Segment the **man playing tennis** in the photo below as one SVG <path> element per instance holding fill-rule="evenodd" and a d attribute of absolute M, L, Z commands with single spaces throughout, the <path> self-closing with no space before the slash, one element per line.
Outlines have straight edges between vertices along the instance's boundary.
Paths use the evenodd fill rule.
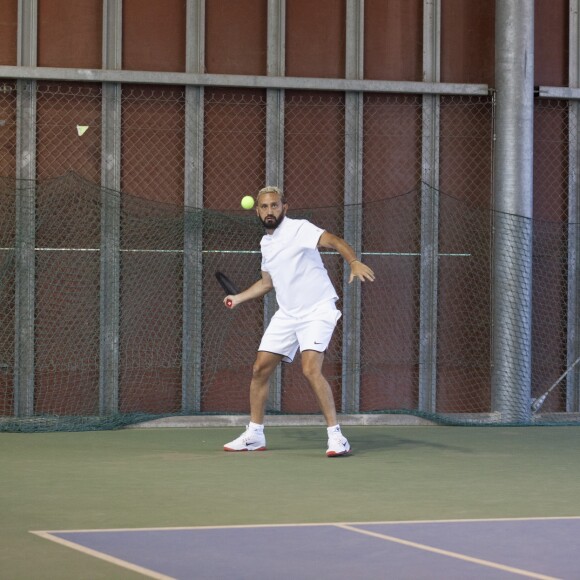
<path fill-rule="evenodd" d="M 277 187 L 266 187 L 258 192 L 256 212 L 266 231 L 261 241 L 262 263 L 262 278 L 240 294 L 226 296 L 223 303 L 233 308 L 246 301 L 262 297 L 274 287 L 279 308 L 272 318 L 259 346 L 250 387 L 250 424 L 243 434 L 223 447 L 227 451 L 259 451 L 267 449 L 263 424 L 271 374 L 280 362 L 291 362 L 300 347 L 303 372 L 315 394 L 327 424 L 328 440 L 327 456 L 334 457 L 350 453 L 349 441 L 342 435 L 338 422 L 332 391 L 322 372 L 324 354 L 330 342 L 335 326 L 341 315 L 335 304 L 338 297 L 322 261 L 318 248 L 323 247 L 337 251 L 351 267 L 350 282 L 357 278 L 362 282 L 375 280 L 374 272 L 359 260 L 351 246 L 345 241 L 305 220 L 285 217 L 288 207 L 283 193 Z"/>

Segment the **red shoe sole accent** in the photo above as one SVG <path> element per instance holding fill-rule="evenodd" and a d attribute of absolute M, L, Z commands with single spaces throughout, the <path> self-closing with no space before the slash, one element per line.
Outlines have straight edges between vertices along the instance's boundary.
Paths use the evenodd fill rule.
<path fill-rule="evenodd" d="M 224 451 L 229 452 L 238 452 L 257 451 L 263 451 L 267 450 L 267 447 L 261 447 L 257 449 L 252 450 L 244 449 L 238 450 L 225 447 L 224 446 Z"/>
<path fill-rule="evenodd" d="M 331 451 L 326 453 L 327 457 L 340 457 L 349 455 L 351 453 L 352 449 L 351 450 L 338 453 Z"/>

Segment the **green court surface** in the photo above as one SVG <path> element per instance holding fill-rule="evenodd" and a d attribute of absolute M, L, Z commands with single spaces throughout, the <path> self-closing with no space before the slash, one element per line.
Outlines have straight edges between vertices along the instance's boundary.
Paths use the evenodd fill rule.
<path fill-rule="evenodd" d="M 350 457 L 330 459 L 325 457 L 326 430 L 321 427 L 271 427 L 266 430 L 269 451 L 250 453 L 223 453 L 222 445 L 239 434 L 239 428 L 139 429 L 98 432 L 0 435 L 0 577 L 8 579 L 86 579 L 137 578 L 141 575 L 35 536 L 29 531 L 299 523 L 352 522 L 580 516 L 580 429 L 576 427 L 512 427 L 358 426 L 343 428 L 354 450 Z"/>

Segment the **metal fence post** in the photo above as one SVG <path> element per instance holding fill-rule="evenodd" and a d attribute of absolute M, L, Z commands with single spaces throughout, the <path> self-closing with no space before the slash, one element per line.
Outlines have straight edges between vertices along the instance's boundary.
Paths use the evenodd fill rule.
<path fill-rule="evenodd" d="M 422 95 L 422 168 L 421 199 L 420 302 L 419 355 L 419 384 L 418 407 L 419 411 L 436 412 L 437 356 L 437 331 L 439 228 L 439 165 L 440 99 L 439 95 Z M 440 78 L 441 8 L 440 0 L 424 0 L 423 43 L 423 73 L 425 81 L 438 82 Z"/>
<path fill-rule="evenodd" d="M 99 405 L 101 414 L 114 414 L 118 412 L 119 398 L 119 341 L 120 309 L 120 209 L 121 143 L 121 83 L 104 82 L 102 86 L 102 140 L 101 163 L 101 259 L 100 282 L 100 348 Z M 122 0 L 105 0 L 103 7 L 103 68 L 116 70 L 122 67 Z"/>
<path fill-rule="evenodd" d="M 502 421 L 525 422 L 530 420 L 531 367 L 532 345 L 532 247 L 533 187 L 533 83 L 534 61 L 534 3 L 515 0 L 496 0 L 496 80 L 497 90 L 496 123 L 496 141 L 494 153 L 494 227 L 492 283 L 493 287 L 492 340 L 492 411 L 500 413 Z"/>
<path fill-rule="evenodd" d="M 574 363 L 580 355 L 580 196 L 578 192 L 580 185 L 580 103 L 576 100 L 571 100 L 569 104 L 568 139 L 569 148 L 568 195 L 568 300 L 567 323 L 567 368 Z M 580 37 L 579 0 L 570 0 L 569 51 L 569 86 L 575 88 L 580 88 Z M 566 394 L 566 412 L 580 412 L 580 368 L 576 367 L 567 375 Z"/>
<path fill-rule="evenodd" d="M 31 180 L 28 184 L 20 180 L 16 200 L 16 236 L 15 261 L 16 265 L 15 294 L 14 412 L 15 416 L 29 416 L 34 413 L 35 335 L 35 240 L 36 218 L 35 212 L 36 190 L 35 182 L 36 172 L 36 81 L 20 79 L 17 83 L 16 179 L 21 180 Z M 37 59 L 37 20 L 38 8 L 36 0 L 18 0 L 18 52 L 17 57 L 19 66 L 35 67 Z"/>
<path fill-rule="evenodd" d="M 362 250 L 363 155 L 363 92 L 346 91 L 345 96 L 345 150 L 344 201 L 344 238 L 360 257 Z M 361 356 L 360 348 L 361 330 L 361 284 L 349 284 L 350 270 L 345 264 L 343 276 L 343 308 L 342 381 L 342 413 L 352 413 L 360 411 L 360 378 Z M 346 79 L 362 79 L 364 74 L 363 64 L 364 50 L 364 0 L 353 0 L 347 3 L 346 42 Z"/>
<path fill-rule="evenodd" d="M 284 89 L 267 88 L 266 130 L 266 184 L 277 186 L 283 189 L 284 185 L 284 118 L 285 96 Z M 285 20 L 286 4 L 285 0 L 268 0 L 268 39 L 267 72 L 268 76 L 282 77 L 285 73 Z M 269 396 L 267 406 L 267 410 L 279 412 L 282 407 L 282 368 L 279 364 L 270 380 Z M 264 327 L 266 327 L 276 310 L 276 301 L 274 292 L 264 297 Z"/>
<path fill-rule="evenodd" d="M 203 194 L 204 86 L 185 86 L 185 96 L 184 217 L 183 310 L 182 353 L 182 411 L 186 413 L 199 412 L 201 408 L 202 327 L 203 321 L 202 314 L 203 288 L 202 284 L 203 270 L 202 250 L 203 246 L 203 227 L 201 216 L 203 205 Z M 203 72 L 205 60 L 205 0 L 187 0 L 187 42 L 186 67 L 188 72 L 197 73 Z"/>

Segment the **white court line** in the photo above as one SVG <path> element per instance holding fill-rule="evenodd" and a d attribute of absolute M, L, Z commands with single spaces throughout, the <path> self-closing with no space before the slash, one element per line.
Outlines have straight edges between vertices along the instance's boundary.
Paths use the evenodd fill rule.
<path fill-rule="evenodd" d="M 414 542 L 383 534 L 353 527 L 347 524 L 336 524 L 336 527 L 361 534 L 377 538 L 399 544 L 429 552 L 480 565 L 496 569 L 539 580 L 558 580 L 556 577 L 548 576 L 501 564 L 442 549 L 436 548 L 425 544 L 421 544 Z"/>
<path fill-rule="evenodd" d="M 143 575 L 156 580 L 176 580 L 175 578 L 162 574 L 156 572 L 109 555 L 83 546 L 56 536 L 52 536 L 50 532 L 32 531 L 31 533 L 46 539 L 73 549 L 80 552 L 97 558 Z"/>
<path fill-rule="evenodd" d="M 30 531 L 30 533 L 39 534 L 65 533 L 102 532 L 158 531 L 185 530 L 266 528 L 287 527 L 306 527 L 348 525 L 398 525 L 421 524 L 460 523 L 487 522 L 545 521 L 566 520 L 580 520 L 580 516 L 557 516 L 501 518 L 446 519 L 434 520 L 405 520 L 383 521 L 335 522 L 295 523 L 263 524 L 212 525 L 208 526 L 151 527 L 133 528 L 114 528 L 82 529 L 52 530 Z"/>

